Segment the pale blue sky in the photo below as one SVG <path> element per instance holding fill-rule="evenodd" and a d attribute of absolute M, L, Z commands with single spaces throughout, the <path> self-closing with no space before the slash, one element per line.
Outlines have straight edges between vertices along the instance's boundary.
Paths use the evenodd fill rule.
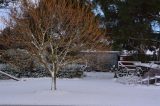
<path fill-rule="evenodd" d="M 0 9 L 0 29 L 4 29 L 5 28 L 5 24 L 2 22 L 2 18 L 6 18 L 7 20 L 8 17 L 9 9 Z"/>

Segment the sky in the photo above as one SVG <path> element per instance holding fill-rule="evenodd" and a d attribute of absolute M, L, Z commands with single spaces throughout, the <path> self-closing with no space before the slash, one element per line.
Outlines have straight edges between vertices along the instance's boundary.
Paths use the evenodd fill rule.
<path fill-rule="evenodd" d="M 97 5 L 95 9 L 93 11 L 95 15 L 99 15 L 103 17 L 105 16 L 103 11 L 102 10 L 100 5 Z"/>
<path fill-rule="evenodd" d="M 152 24 L 152 30 L 153 28 L 154 33 L 160 33 L 160 23 L 157 22 L 159 21 L 154 21 L 156 20 L 152 21 L 151 26 Z"/>
<path fill-rule="evenodd" d="M 2 22 L 2 18 L 8 18 L 8 9 L 0 9 L 0 29 L 4 29 L 5 27 L 4 23 Z"/>

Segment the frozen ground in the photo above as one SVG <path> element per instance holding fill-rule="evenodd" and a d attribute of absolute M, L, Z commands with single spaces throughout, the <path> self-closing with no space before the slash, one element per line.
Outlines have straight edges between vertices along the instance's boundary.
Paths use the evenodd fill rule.
<path fill-rule="evenodd" d="M 137 85 L 139 86 L 131 85 L 125 85 L 117 83 L 113 78 L 113 74 L 109 73 L 95 73 L 91 72 L 93 73 L 87 73 L 87 77 L 82 79 L 58 79 L 58 90 L 54 92 L 50 91 L 50 78 L 40 78 L 34 79 L 32 78 L 28 79 L 24 79 L 27 81 L 19 81 L 17 82 L 12 80 L 8 80 L 4 81 L 0 80 L 0 104 L 4 105 L 5 104 L 11 104 L 40 105 L 62 105 L 83 106 L 160 106 L 160 86 L 153 86 Z"/>

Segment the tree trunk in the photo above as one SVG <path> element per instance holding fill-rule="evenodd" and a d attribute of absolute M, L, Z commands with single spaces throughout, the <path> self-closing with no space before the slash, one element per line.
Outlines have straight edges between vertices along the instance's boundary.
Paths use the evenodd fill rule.
<path fill-rule="evenodd" d="M 54 77 L 55 73 L 56 72 L 52 72 L 51 75 L 51 90 L 56 90 L 56 78 Z"/>
<path fill-rule="evenodd" d="M 53 76 L 51 74 L 51 90 L 53 90 L 53 84 L 54 86 L 53 81 Z"/>
<path fill-rule="evenodd" d="M 52 79 L 51 86 L 51 90 L 57 90 L 57 81 L 56 77 L 57 79 L 56 74 L 56 69 L 54 69 L 51 74 Z"/>
<path fill-rule="evenodd" d="M 57 90 L 57 86 L 56 81 L 57 83 L 56 78 L 56 70 L 54 73 L 54 90 Z"/>

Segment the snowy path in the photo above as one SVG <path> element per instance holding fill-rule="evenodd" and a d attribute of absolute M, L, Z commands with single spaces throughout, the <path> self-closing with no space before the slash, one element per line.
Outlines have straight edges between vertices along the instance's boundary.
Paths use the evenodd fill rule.
<path fill-rule="evenodd" d="M 58 82 L 58 90 L 55 92 L 51 92 L 50 89 L 50 78 L 26 79 L 26 81 L 22 81 L 16 82 L 11 80 L 5 81 L 0 81 L 0 104 L 14 104 L 35 105 L 47 105 L 80 106 L 160 106 L 160 87 L 158 86 L 144 86 L 126 85 L 120 84 L 116 82 L 112 79 L 113 75 L 109 73 L 90 73 L 89 72 L 88 77 L 81 79 L 59 79 Z"/>

